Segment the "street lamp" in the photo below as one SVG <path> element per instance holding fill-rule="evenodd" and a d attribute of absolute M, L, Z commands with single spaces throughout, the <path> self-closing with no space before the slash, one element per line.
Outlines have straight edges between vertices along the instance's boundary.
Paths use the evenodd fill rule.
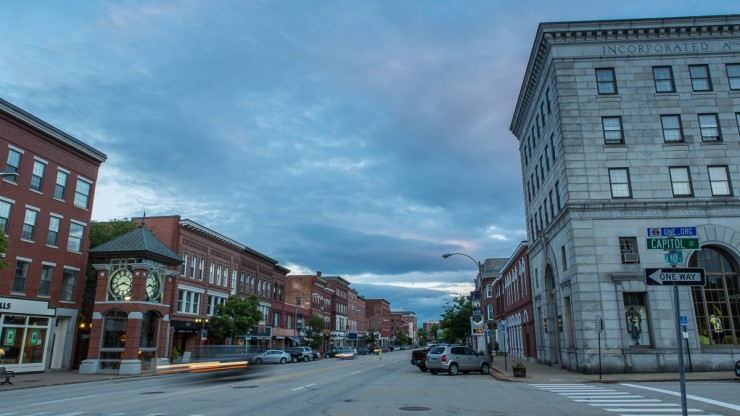
<path fill-rule="evenodd" d="M 477 299 L 472 299 L 473 305 L 473 313 L 471 317 L 471 342 L 475 323 L 476 327 L 482 323 L 482 317 L 480 309 L 481 288 L 484 267 L 483 263 L 476 260 L 470 256 L 464 253 L 446 253 L 441 256 L 446 259 L 454 255 L 460 255 L 468 258 L 475 263 L 478 270 L 478 273 L 475 287 L 477 296 Z M 484 346 L 487 353 L 488 348 L 487 341 Z M 476 301 L 478 309 L 476 314 L 475 305 Z M 476 337 L 476 345 L 480 342 Z M 487 333 L 483 336 L 487 339 Z M 481 329 L 475 328 L 479 331 Z M 476 296 L 470 296 L 474 298 Z"/>
<path fill-rule="evenodd" d="M 205 335 L 204 330 L 205 326 L 208 322 L 208 318 L 196 318 L 195 321 L 196 323 L 200 323 L 200 332 L 199 334 L 201 343 L 205 343 L 207 336 L 203 336 Z"/>

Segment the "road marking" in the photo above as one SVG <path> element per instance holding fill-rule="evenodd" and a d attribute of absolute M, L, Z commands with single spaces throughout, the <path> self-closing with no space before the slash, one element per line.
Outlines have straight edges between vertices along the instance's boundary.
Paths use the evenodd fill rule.
<path fill-rule="evenodd" d="M 710 404 L 723 407 L 734 410 L 740 411 L 740 406 L 698 396 L 690 395 L 686 395 L 687 399 L 694 400 Z M 619 383 L 624 386 L 648 390 L 662 393 L 672 395 L 678 397 L 682 394 L 673 391 L 638 385 L 626 383 Z"/>
<path fill-rule="evenodd" d="M 311 384 L 293 389 L 292 390 L 292 391 L 296 391 L 298 390 L 307 388 L 316 384 L 317 383 L 311 383 Z"/>
<path fill-rule="evenodd" d="M 361 372 L 361 370 L 356 371 L 349 374 L 351 375 L 356 374 Z"/>
<path fill-rule="evenodd" d="M 32 403 L 28 405 L 30 406 L 35 406 L 61 402 L 73 400 L 87 399 L 85 398 L 97 397 L 94 395 L 88 395 L 90 396 L 85 396 L 70 398 L 55 400 L 51 401 Z"/>
<path fill-rule="evenodd" d="M 604 410 L 614 412 L 636 412 L 640 411 L 661 412 L 670 412 L 674 413 L 683 411 L 680 407 L 678 408 L 665 409 L 645 408 L 639 408 L 635 409 L 631 408 L 604 408 Z M 703 412 L 702 410 L 698 409 L 687 409 L 687 412 Z"/>

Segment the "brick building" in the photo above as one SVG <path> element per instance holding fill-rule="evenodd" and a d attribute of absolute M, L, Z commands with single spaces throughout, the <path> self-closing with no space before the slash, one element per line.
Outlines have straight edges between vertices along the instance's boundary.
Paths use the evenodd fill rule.
<path fill-rule="evenodd" d="M 366 310 L 368 321 L 368 332 L 372 331 L 377 334 L 376 338 L 379 346 L 387 346 L 391 344 L 390 303 L 384 299 L 366 299 Z"/>
<path fill-rule="evenodd" d="M 70 369 L 76 343 L 79 308 L 82 298 L 89 241 L 87 237 L 99 167 L 106 159 L 106 155 L 32 115 L 0 99 L 0 160 L 5 162 L 3 177 L 0 181 L 0 226 L 9 239 L 9 247 L 3 260 L 9 264 L 9 269 L 0 270 L 0 360 L 7 369 L 19 372 L 42 371 L 46 369 Z"/>
<path fill-rule="evenodd" d="M 533 312 L 532 307 L 532 292 L 527 254 L 527 242 L 522 242 L 508 260 L 501 265 L 499 275 L 492 284 L 492 293 L 495 300 L 495 318 L 497 322 L 497 336 L 500 350 L 505 351 L 511 356 L 521 359 L 536 357 L 536 347 Z"/>

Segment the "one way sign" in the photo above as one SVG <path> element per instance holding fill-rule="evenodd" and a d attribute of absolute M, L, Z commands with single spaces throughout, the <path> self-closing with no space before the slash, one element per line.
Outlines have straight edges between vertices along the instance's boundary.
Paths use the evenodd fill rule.
<path fill-rule="evenodd" d="M 646 268 L 645 271 L 646 285 L 677 285 L 700 286 L 704 286 L 706 282 L 705 277 L 705 272 L 703 268 L 664 268 L 660 269 L 656 268 Z"/>

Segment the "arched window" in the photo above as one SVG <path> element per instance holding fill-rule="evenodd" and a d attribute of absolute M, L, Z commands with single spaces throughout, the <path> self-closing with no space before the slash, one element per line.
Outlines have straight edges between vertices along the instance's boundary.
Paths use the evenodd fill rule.
<path fill-rule="evenodd" d="M 111 310 L 104 316 L 103 323 L 101 346 L 99 359 L 101 370 L 115 370 L 119 369 L 126 342 L 126 332 L 128 320 L 127 314 L 120 310 Z"/>
<path fill-rule="evenodd" d="M 704 287 L 697 286 L 693 287 L 692 292 L 700 340 L 701 344 L 740 344 L 740 290 L 740 275 L 738 271 L 737 262 L 731 254 L 718 247 L 708 246 L 690 257 L 689 267 L 701 267 L 705 269 L 707 283 Z"/>

